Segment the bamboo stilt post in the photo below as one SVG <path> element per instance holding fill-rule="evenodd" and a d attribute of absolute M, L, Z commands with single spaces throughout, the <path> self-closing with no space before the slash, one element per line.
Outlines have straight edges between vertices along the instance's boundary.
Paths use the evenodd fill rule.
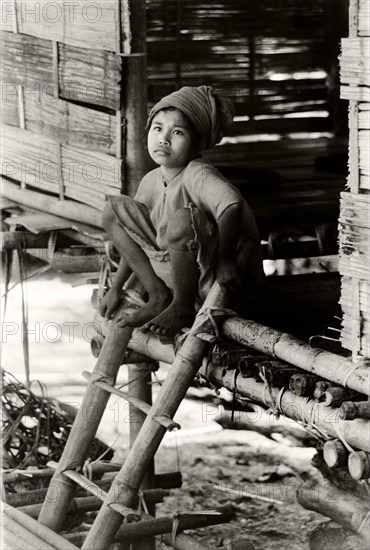
<path fill-rule="evenodd" d="M 63 474 L 64 470 L 81 468 L 85 460 L 90 446 L 95 436 L 109 398 L 110 393 L 94 384 L 94 375 L 114 385 L 119 367 L 122 363 L 122 360 L 132 333 L 132 329 L 125 328 L 113 331 L 108 334 L 90 380 L 83 400 L 78 412 L 63 453 L 50 484 L 44 504 L 39 517 L 39 522 L 58 532 L 62 527 L 71 501 L 75 493 L 76 485 Z"/>
<path fill-rule="evenodd" d="M 131 397 L 138 398 L 152 406 L 151 364 L 140 364 L 142 365 L 128 364 L 129 384 L 129 393 Z M 130 434 L 130 447 L 132 447 L 136 439 L 145 420 L 146 415 L 134 407 L 133 405 L 129 404 Z M 155 550 L 155 539 L 149 535 L 132 543 L 123 541 L 120 545 L 120 550 Z M 154 457 L 149 463 L 141 485 L 141 490 L 146 489 L 154 488 Z M 147 504 L 149 515 L 155 516 L 155 504 Z"/>
<path fill-rule="evenodd" d="M 146 5 L 145 0 L 121 0 L 122 41 L 123 63 L 122 109 L 126 124 L 124 137 L 125 141 L 125 167 L 123 193 L 134 197 L 140 182 L 146 171 L 145 162 L 145 129 L 147 114 L 146 41 Z"/>
<path fill-rule="evenodd" d="M 303 341 L 288 334 L 265 326 L 250 320 L 245 320 L 236 316 L 225 319 L 221 324 L 220 328 L 223 336 L 253 348 L 258 351 L 285 361 L 302 369 L 366 395 L 370 396 L 370 368 L 363 363 L 353 364 L 350 360 L 330 352 L 311 347 Z"/>
<path fill-rule="evenodd" d="M 116 502 L 128 507 L 132 506 L 146 471 L 165 433 L 165 429 L 152 418 L 158 415 L 165 415 L 172 418 L 185 395 L 187 390 L 195 376 L 208 349 L 208 343 L 196 337 L 199 320 L 207 309 L 211 307 L 223 307 L 225 303 L 225 297 L 219 285 L 215 282 L 196 320 L 185 341 L 177 355 L 150 413 L 146 418 L 138 436 L 127 458 L 123 467 L 117 476 L 83 546 L 83 550 L 106 550 L 113 540 L 122 520 L 122 516 L 109 506 Z"/>

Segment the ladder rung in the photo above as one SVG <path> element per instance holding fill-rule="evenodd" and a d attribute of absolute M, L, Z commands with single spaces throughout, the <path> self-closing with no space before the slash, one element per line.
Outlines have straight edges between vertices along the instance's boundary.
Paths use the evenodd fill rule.
<path fill-rule="evenodd" d="M 93 475 L 108 474 L 117 473 L 122 467 L 123 463 L 100 461 L 90 463 L 87 465 L 89 469 Z M 58 467 L 58 462 L 54 461 L 49 461 L 46 465 L 51 468 L 43 470 L 39 470 L 35 471 L 31 470 L 26 470 L 26 472 L 30 472 L 30 476 L 32 477 L 34 473 L 38 474 L 42 474 L 42 472 L 46 472 L 45 477 L 52 477 L 56 468 Z M 4 478 L 4 482 L 8 482 L 8 478 Z M 16 481 L 17 477 L 13 480 Z"/>
<path fill-rule="evenodd" d="M 141 520 L 143 514 L 140 512 L 126 506 L 120 503 L 112 503 L 108 506 L 120 514 L 126 519 L 127 523 L 136 522 Z"/>
<path fill-rule="evenodd" d="M 117 389 L 111 385 L 101 380 L 96 380 L 94 383 L 103 389 L 120 397 L 124 399 L 134 406 L 142 412 L 147 415 L 150 413 L 151 407 L 149 404 L 137 398 L 130 395 L 126 392 Z M 181 427 L 178 423 L 174 421 L 170 418 L 164 415 L 157 415 L 152 417 L 153 419 L 170 431 L 174 429 L 180 429 Z M 86 380 L 90 381 L 91 377 L 91 372 L 83 371 L 82 375 Z"/>
<path fill-rule="evenodd" d="M 65 470 L 63 473 L 64 475 L 81 487 L 85 489 L 85 490 L 98 498 L 103 501 L 108 494 L 100 488 L 100 487 L 89 480 L 84 476 L 74 470 Z"/>
<path fill-rule="evenodd" d="M 153 415 L 153 420 L 157 421 L 159 423 L 164 426 L 167 430 L 171 431 L 175 429 L 181 429 L 181 428 L 180 424 L 179 424 L 170 418 L 164 415 L 155 415 L 154 417 Z"/>

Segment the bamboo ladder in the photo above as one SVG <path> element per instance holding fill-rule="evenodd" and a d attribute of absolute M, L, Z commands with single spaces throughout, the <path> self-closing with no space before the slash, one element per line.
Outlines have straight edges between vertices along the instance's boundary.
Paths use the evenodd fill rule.
<path fill-rule="evenodd" d="M 137 512 L 132 509 L 137 498 L 142 481 L 166 431 L 179 427 L 172 419 L 196 374 L 208 349 L 208 342 L 198 338 L 199 320 L 210 309 L 223 307 L 225 303 L 225 296 L 219 285 L 215 282 L 186 339 L 176 356 L 168 375 L 156 400 L 151 407 L 139 398 L 131 397 L 114 387 L 118 370 L 130 340 L 132 329 L 126 328 L 109 333 L 105 340 L 94 370 L 90 376 L 86 392 L 63 453 L 50 483 L 47 495 L 39 517 L 39 522 L 57 532 L 61 529 L 77 485 L 83 486 L 102 499 L 103 503 L 82 548 L 92 550 L 104 550 L 111 544 L 124 518 Z M 146 418 L 121 469 L 117 474 L 108 493 L 102 493 L 101 488 L 86 480 L 79 472 L 83 465 L 90 445 L 95 435 L 111 392 L 127 400 L 140 411 L 146 414 Z"/>

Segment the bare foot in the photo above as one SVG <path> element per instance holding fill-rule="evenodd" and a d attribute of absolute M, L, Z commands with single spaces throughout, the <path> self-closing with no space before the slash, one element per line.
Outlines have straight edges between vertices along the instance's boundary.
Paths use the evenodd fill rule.
<path fill-rule="evenodd" d="M 168 294 L 164 293 L 159 295 L 155 295 L 153 298 L 149 298 L 149 301 L 143 306 L 139 309 L 116 320 L 116 323 L 122 328 L 129 326 L 132 327 L 138 327 L 149 321 L 158 315 L 165 310 L 167 306 L 171 303 L 172 296 L 170 292 L 166 293 Z"/>
<path fill-rule="evenodd" d="M 179 303 L 172 302 L 167 308 L 158 315 L 147 322 L 141 329 L 144 332 L 150 331 L 160 335 L 170 335 L 172 336 L 179 332 L 182 328 L 192 326 L 195 316 L 195 310 L 193 306 L 189 307 Z"/>

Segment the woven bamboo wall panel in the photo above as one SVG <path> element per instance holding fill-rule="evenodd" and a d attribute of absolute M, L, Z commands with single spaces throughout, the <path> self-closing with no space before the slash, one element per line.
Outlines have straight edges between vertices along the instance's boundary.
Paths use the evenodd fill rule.
<path fill-rule="evenodd" d="M 53 45 L 51 41 L 43 40 L 9 32 L 2 31 L 0 34 L 1 43 L 2 61 L 0 65 L 1 82 L 7 83 L 10 90 L 12 84 L 21 84 L 32 83 L 33 87 L 29 89 L 35 89 L 35 83 L 38 83 L 39 87 L 51 85 L 55 85 L 53 67 Z"/>
<path fill-rule="evenodd" d="M 99 209 L 103 208 L 107 195 L 120 194 L 121 182 L 122 161 L 113 157 L 107 155 L 99 154 L 95 151 L 88 151 L 64 146 L 62 149 L 62 158 L 63 178 L 67 197 L 74 198 Z"/>
<path fill-rule="evenodd" d="M 75 199 L 100 209 L 103 208 L 107 195 L 120 194 L 121 184 L 122 161 L 112 156 L 97 152 L 80 149 L 66 145 L 61 145 L 57 142 L 30 131 L 9 126 L 3 127 L 2 160 L 1 173 L 27 186 L 57 195 Z"/>
<path fill-rule="evenodd" d="M 92 2 L 88 0 L 79 0 L 75 2 L 68 0 L 26 0 L 17 0 L 13 2 L 5 0 L 2 12 L 3 30 L 15 32 L 47 40 L 60 42 L 74 46 L 112 51 L 119 51 L 119 34 L 120 30 L 119 11 L 119 0 L 104 0 L 100 2 Z"/>
<path fill-rule="evenodd" d="M 60 171 L 58 169 L 58 144 L 54 141 L 43 136 L 31 133 L 14 127 L 2 125 L 1 129 L 2 139 L 2 150 L 1 173 L 17 181 L 38 189 L 57 194 L 59 191 Z"/>
<path fill-rule="evenodd" d="M 3 100 L 11 101 L 11 95 L 15 93 L 16 85 L 20 84 L 24 87 L 26 94 L 32 95 L 34 91 L 46 96 L 58 95 L 62 98 L 94 105 L 98 105 L 117 110 L 120 106 L 120 86 L 122 74 L 122 58 L 111 52 L 85 49 L 57 43 L 57 65 L 55 69 L 55 60 L 53 56 L 53 45 L 51 41 L 8 32 L 1 32 L 1 40 L 2 61 L 0 69 L 1 79 L 3 83 Z"/>
<path fill-rule="evenodd" d="M 59 75 L 59 82 L 60 96 L 66 99 L 103 106 L 113 109 L 120 109 L 120 90 L 122 74 L 122 59 L 117 55 L 111 52 L 103 51 L 96 51 L 92 52 L 86 49 L 77 48 L 59 43 L 58 48 L 59 63 L 58 61 Z"/>
<path fill-rule="evenodd" d="M 6 123 L 15 126 L 19 126 L 20 116 L 20 101 L 23 101 L 24 119 L 24 128 L 36 134 L 41 134 L 64 144 L 73 145 L 81 148 L 113 155 L 116 155 L 116 117 L 111 115 L 82 106 L 36 91 L 31 93 L 26 93 L 23 98 L 17 101 L 15 107 L 7 114 Z"/>
<path fill-rule="evenodd" d="M 2 83 L 0 110 L 0 115 L 2 123 L 5 124 L 15 125 L 19 126 L 19 106 L 18 91 L 16 86 L 12 85 L 11 87 L 6 85 L 5 83 Z"/>

